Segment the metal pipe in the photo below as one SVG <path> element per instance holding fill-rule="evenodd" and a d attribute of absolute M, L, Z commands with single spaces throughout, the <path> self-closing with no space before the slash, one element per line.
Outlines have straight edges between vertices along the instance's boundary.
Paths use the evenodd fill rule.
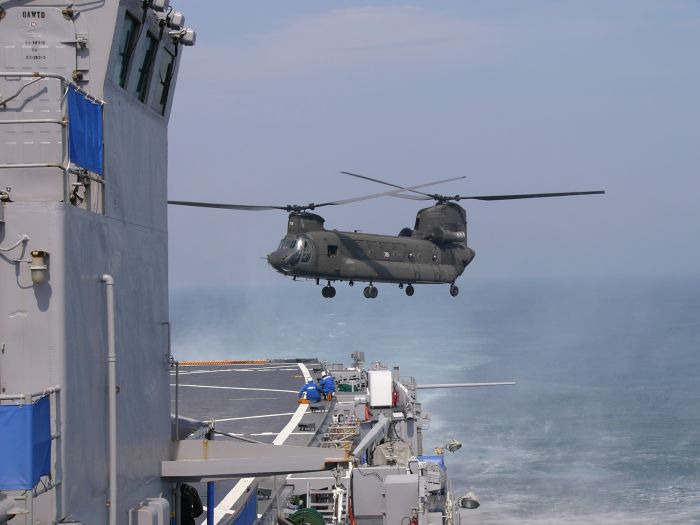
<path fill-rule="evenodd" d="M 117 525 L 117 399 L 116 366 L 117 358 L 115 340 L 114 299 L 114 278 L 108 274 L 103 274 L 101 280 L 106 286 L 107 312 L 107 331 L 108 353 L 107 357 L 108 371 L 108 387 L 109 445 L 109 498 L 108 502 L 109 512 L 109 525 Z"/>
<path fill-rule="evenodd" d="M 174 441 L 178 441 L 180 439 L 179 430 L 179 363 L 177 360 L 175 363 L 175 437 Z"/>
<path fill-rule="evenodd" d="M 216 505 L 215 500 L 215 482 L 211 481 L 207 483 L 207 525 L 215 525 L 214 516 L 214 510 Z"/>
<path fill-rule="evenodd" d="M 456 383 L 434 384 L 417 385 L 415 388 L 418 389 L 429 389 L 452 388 L 477 387 L 497 386 L 510 385 L 515 385 L 515 382 L 493 382 L 491 383 Z"/>
<path fill-rule="evenodd" d="M 359 458 L 365 450 L 366 450 L 373 444 L 383 439 L 386 435 L 388 427 L 390 421 L 382 414 L 380 414 L 376 422 L 370 431 L 369 431 L 352 452 L 352 456 Z"/>

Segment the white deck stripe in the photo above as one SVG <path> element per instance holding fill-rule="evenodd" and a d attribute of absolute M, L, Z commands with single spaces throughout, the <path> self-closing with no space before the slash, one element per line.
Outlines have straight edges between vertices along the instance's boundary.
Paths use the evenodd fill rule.
<path fill-rule="evenodd" d="M 180 387 L 207 388 L 219 389 L 238 390 L 270 392 L 299 393 L 295 390 L 271 389 L 263 388 L 239 387 L 222 386 L 206 385 L 181 384 L 180 383 Z"/>
<path fill-rule="evenodd" d="M 262 415 L 247 416 L 226 418 L 214 419 L 214 422 L 223 422 L 241 420 L 245 420 L 252 419 L 273 417 L 294 415 L 296 412 L 290 413 L 282 413 Z"/>
<path fill-rule="evenodd" d="M 218 525 L 227 514 L 235 503 L 245 492 L 250 486 L 255 478 L 251 477 L 249 478 L 241 478 L 231 490 L 214 509 L 214 522 Z M 308 408 L 309 404 L 299 404 L 296 411 L 288 423 L 278 435 L 273 442 L 274 445 L 282 445 L 296 427 Z M 309 377 L 309 373 L 307 367 L 301 363 L 297 363 L 304 377 Z"/>

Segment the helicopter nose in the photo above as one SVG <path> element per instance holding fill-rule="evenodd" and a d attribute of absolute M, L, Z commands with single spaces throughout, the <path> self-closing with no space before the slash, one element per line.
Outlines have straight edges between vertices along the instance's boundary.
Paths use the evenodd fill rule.
<path fill-rule="evenodd" d="M 276 269 L 280 269 L 282 264 L 283 258 L 279 250 L 277 250 L 267 255 L 267 261 L 272 267 Z"/>
<path fill-rule="evenodd" d="M 267 256 L 268 263 L 274 268 L 279 271 L 288 271 L 298 263 L 300 259 L 300 255 L 298 251 L 282 250 L 276 250 Z"/>

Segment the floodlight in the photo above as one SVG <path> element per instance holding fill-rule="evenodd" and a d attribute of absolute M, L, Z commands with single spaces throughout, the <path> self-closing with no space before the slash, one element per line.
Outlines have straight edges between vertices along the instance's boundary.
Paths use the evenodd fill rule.
<path fill-rule="evenodd" d="M 469 491 L 466 495 L 458 499 L 458 503 L 459 507 L 466 509 L 474 509 L 479 508 L 480 504 L 477 497 L 473 491 Z"/>

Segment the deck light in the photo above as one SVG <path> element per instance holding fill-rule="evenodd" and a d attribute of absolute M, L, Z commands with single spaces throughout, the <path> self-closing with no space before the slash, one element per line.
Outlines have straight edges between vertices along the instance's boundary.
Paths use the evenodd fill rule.
<path fill-rule="evenodd" d="M 175 42 L 187 46 L 191 46 L 195 44 L 196 40 L 196 35 L 195 31 L 189 28 L 184 28 L 182 29 L 168 32 Z"/>
<path fill-rule="evenodd" d="M 475 493 L 470 490 L 466 495 L 458 499 L 458 503 L 459 507 L 466 509 L 474 509 L 479 508 L 480 504 L 477 497 Z"/>
<path fill-rule="evenodd" d="M 162 11 L 166 10 L 169 6 L 169 0 L 150 0 L 149 2 L 149 6 L 155 11 Z"/>
<path fill-rule="evenodd" d="M 31 279 L 34 284 L 39 284 L 45 281 L 48 267 L 48 253 L 40 250 L 35 250 L 30 252 L 31 260 L 29 268 L 31 272 Z"/>
<path fill-rule="evenodd" d="M 172 29 L 179 30 L 183 28 L 185 21 L 185 17 L 182 12 L 178 11 L 172 11 L 167 15 L 166 20 L 167 25 Z"/>
<path fill-rule="evenodd" d="M 462 443 L 459 441 L 453 438 L 451 438 L 445 445 L 445 449 L 452 453 L 456 452 L 458 450 L 462 447 Z"/>

